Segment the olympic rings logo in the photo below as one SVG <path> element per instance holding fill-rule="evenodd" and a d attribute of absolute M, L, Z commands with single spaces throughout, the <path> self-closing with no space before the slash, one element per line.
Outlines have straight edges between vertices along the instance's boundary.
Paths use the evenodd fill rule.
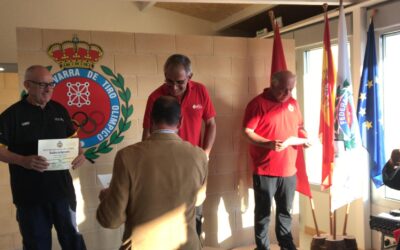
<path fill-rule="evenodd" d="M 92 111 L 89 115 L 85 112 L 83 111 L 79 111 L 75 112 L 72 116 L 72 121 L 75 126 L 76 126 L 78 131 L 81 131 L 86 134 L 91 134 L 97 130 L 99 125 L 103 124 L 105 120 L 105 117 L 103 113 L 97 110 L 96 111 Z"/>

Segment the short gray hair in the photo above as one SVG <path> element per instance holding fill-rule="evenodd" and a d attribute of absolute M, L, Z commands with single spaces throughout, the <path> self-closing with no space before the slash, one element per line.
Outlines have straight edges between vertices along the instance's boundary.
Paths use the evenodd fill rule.
<path fill-rule="evenodd" d="M 181 54 L 173 54 L 167 59 L 164 65 L 164 72 L 165 72 L 171 67 L 183 66 L 187 75 L 191 74 L 192 72 L 190 59 L 186 56 Z"/>
<path fill-rule="evenodd" d="M 296 75 L 291 72 L 292 71 L 287 70 L 283 70 L 274 73 L 271 78 L 271 85 L 275 86 L 275 85 L 279 83 L 285 79 L 294 78 L 296 78 Z"/>

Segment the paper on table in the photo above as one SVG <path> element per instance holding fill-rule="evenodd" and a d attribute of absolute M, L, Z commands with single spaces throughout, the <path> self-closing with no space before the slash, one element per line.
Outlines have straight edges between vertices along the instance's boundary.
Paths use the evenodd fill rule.
<path fill-rule="evenodd" d="M 111 181 L 112 175 L 113 174 L 102 174 L 98 175 L 98 178 L 102 186 L 102 187 L 107 188 L 109 187 Z"/>
<path fill-rule="evenodd" d="M 38 155 L 42 156 L 46 158 L 49 165 L 46 171 L 64 170 L 69 169 L 72 165 L 72 161 L 78 156 L 79 152 L 79 138 L 68 138 L 66 139 L 54 139 L 38 140 Z"/>

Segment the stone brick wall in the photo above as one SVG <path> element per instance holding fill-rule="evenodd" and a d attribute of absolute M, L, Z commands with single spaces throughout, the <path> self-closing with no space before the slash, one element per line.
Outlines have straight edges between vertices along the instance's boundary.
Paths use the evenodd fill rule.
<path fill-rule="evenodd" d="M 50 44 L 71 39 L 75 33 L 82 40 L 100 45 L 104 51 L 104 56 L 93 69 L 101 74 L 100 65 L 105 65 L 124 76 L 126 84 L 132 91 L 131 101 L 134 107 L 131 128 L 125 134 L 125 139 L 109 153 L 98 158 L 95 164 L 87 163 L 79 169 L 72 172 L 78 200 L 78 223 L 89 249 L 98 250 L 118 249 L 122 233 L 122 228 L 115 230 L 104 229 L 95 221 L 95 213 L 98 203 L 98 194 L 101 187 L 97 179 L 97 174 L 111 173 L 116 150 L 141 140 L 143 115 L 148 95 L 164 81 L 163 65 L 167 57 L 173 53 L 187 54 L 192 60 L 194 75 L 193 79 L 206 85 L 217 111 L 217 139 L 210 157 L 207 198 L 204 207 L 205 220 L 204 225 L 206 246 L 229 248 L 253 243 L 253 213 L 254 205 L 248 168 L 247 145 L 241 133 L 241 120 L 247 102 L 269 85 L 272 44 L 272 40 L 264 40 L 249 38 L 150 34 L 136 33 L 116 33 L 108 32 L 19 28 L 17 32 L 19 77 L 15 74 L 0 74 L 0 112 L 17 100 L 22 87 L 23 72 L 30 65 L 35 64 L 52 65 L 54 72 L 59 70 L 57 65 L 47 56 L 46 49 Z M 15 209 L 11 200 L 8 169 L 5 164 L 0 163 L 0 228 L 0 249 L 21 249 L 21 239 L 15 219 Z M 294 40 L 283 40 L 288 68 L 295 71 Z M 54 234 L 54 249 L 59 249 L 58 242 Z"/>

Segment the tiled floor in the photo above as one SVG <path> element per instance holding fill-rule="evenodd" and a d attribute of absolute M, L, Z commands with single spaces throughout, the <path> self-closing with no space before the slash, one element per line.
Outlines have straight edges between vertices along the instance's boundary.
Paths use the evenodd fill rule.
<path fill-rule="evenodd" d="M 255 245 L 249 245 L 251 246 L 247 246 L 231 249 L 232 250 L 253 250 L 255 249 Z M 220 248 L 216 248 L 206 247 L 202 249 L 205 250 L 225 250 L 227 249 Z M 279 246 L 274 244 L 271 245 L 271 250 L 279 250 Z"/>
<path fill-rule="evenodd" d="M 313 236 L 308 235 L 303 232 L 300 232 L 300 240 L 301 246 L 297 249 L 299 250 L 306 249 L 310 249 L 309 247 L 311 243 L 312 237 Z M 208 247 L 203 248 L 203 250 L 254 250 L 255 246 L 256 245 L 251 245 L 247 246 L 244 246 L 231 249 L 218 248 Z M 276 244 L 271 244 L 271 250 L 278 250 L 280 249 L 278 245 Z"/>
<path fill-rule="evenodd" d="M 251 245 L 249 246 L 242 247 L 231 249 L 234 250 L 254 250 L 256 246 L 255 245 Z M 270 244 L 271 250 L 279 250 L 279 246 L 275 244 L 271 244 L 271 246 Z"/>

